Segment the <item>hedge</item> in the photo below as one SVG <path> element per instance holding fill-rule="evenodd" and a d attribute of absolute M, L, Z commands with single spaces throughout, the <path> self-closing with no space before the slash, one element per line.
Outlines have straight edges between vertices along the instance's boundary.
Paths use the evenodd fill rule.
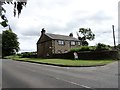
<path fill-rule="evenodd" d="M 101 51 L 108 50 L 112 50 L 112 47 L 111 46 L 100 43 L 99 43 L 95 46 L 81 46 L 78 48 L 73 48 L 69 51 L 72 52 L 86 51 Z"/>
<path fill-rule="evenodd" d="M 120 53 L 119 55 L 118 51 L 110 51 L 104 50 L 106 51 L 83 51 L 77 52 L 78 56 L 79 59 L 90 60 L 97 60 L 100 59 L 98 60 L 109 59 L 120 59 Z M 57 58 L 70 59 L 74 59 L 74 54 L 73 53 L 75 52 L 67 52 L 69 53 L 59 54 L 54 54 L 53 53 L 52 58 Z"/>

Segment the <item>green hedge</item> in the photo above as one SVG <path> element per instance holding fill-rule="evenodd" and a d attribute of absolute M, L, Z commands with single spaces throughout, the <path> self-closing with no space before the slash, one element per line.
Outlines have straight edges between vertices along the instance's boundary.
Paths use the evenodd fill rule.
<path fill-rule="evenodd" d="M 103 43 L 99 43 L 95 46 L 81 46 L 78 48 L 74 48 L 70 50 L 70 52 L 74 52 L 85 51 L 101 51 L 108 50 L 108 51 L 113 49 L 108 45 L 102 44 Z"/>
<path fill-rule="evenodd" d="M 25 53 L 21 53 L 21 57 L 24 58 L 33 58 L 38 56 L 32 52 L 23 52 Z"/>
<path fill-rule="evenodd" d="M 105 51 L 85 51 L 77 52 L 79 60 L 114 60 L 112 59 L 116 60 L 120 59 L 120 53 L 119 55 L 118 51 L 109 51 L 105 50 L 107 51 L 103 50 Z M 69 59 L 74 59 L 74 55 L 73 52 L 67 52 L 69 53 L 57 54 L 53 54 L 52 58 L 56 58 Z"/>
<path fill-rule="evenodd" d="M 78 48 L 73 48 L 69 51 L 71 52 L 75 52 L 84 51 L 95 51 L 96 47 L 94 46 L 82 46 Z"/>
<path fill-rule="evenodd" d="M 100 43 L 98 43 L 95 50 L 97 51 L 108 50 L 112 50 L 111 46 Z"/>

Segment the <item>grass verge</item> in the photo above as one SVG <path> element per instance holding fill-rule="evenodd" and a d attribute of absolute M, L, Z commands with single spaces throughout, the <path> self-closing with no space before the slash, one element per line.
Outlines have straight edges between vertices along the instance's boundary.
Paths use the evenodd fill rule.
<path fill-rule="evenodd" d="M 52 65 L 65 66 L 94 66 L 105 65 L 115 61 L 116 60 L 76 60 L 62 59 L 48 59 L 34 58 L 21 58 L 18 56 L 9 56 L 5 58 L 10 59 L 16 60 L 30 62 L 35 63 L 48 64 Z"/>

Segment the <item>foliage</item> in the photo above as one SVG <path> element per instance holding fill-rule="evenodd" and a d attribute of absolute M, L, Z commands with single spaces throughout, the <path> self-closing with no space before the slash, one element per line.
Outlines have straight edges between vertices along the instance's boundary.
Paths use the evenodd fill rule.
<path fill-rule="evenodd" d="M 25 53 L 20 53 L 22 54 L 18 56 L 21 56 L 23 58 L 27 58 L 36 57 L 38 56 L 34 53 L 36 52 L 23 52 Z"/>
<path fill-rule="evenodd" d="M 27 0 L 22 1 L 24 0 L 11 0 L 7 1 L 9 0 L 5 0 L 1 2 L 0 0 L 0 6 L 2 10 L 1 13 L 2 11 L 6 12 L 6 10 L 1 6 L 5 4 L 10 4 L 14 5 L 13 11 L 14 13 L 14 15 L 15 17 L 17 12 L 19 17 L 19 14 L 20 16 L 21 11 L 23 8 L 23 6 L 26 6 L 27 2 Z"/>
<path fill-rule="evenodd" d="M 111 47 L 109 45 L 101 44 L 103 43 L 98 43 L 96 47 L 97 52 L 99 49 L 99 51 L 106 50 L 111 50 Z"/>
<path fill-rule="evenodd" d="M 90 51 L 90 47 L 88 46 L 81 46 L 79 51 Z"/>
<path fill-rule="evenodd" d="M 70 49 L 70 52 L 79 52 L 80 50 L 80 48 L 74 48 Z"/>
<path fill-rule="evenodd" d="M 30 52 L 25 52 L 21 54 L 21 57 L 24 58 L 31 58 L 29 57 L 33 54 Z"/>
<path fill-rule="evenodd" d="M 120 50 L 120 44 L 119 44 L 115 47 L 118 47 L 116 48 Z"/>
<path fill-rule="evenodd" d="M 88 40 L 92 41 L 93 40 L 95 39 L 95 33 L 94 35 L 90 28 L 89 29 L 81 28 L 79 30 L 80 36 L 77 32 L 78 38 L 82 43 L 82 46 L 88 46 L 89 45 L 87 41 Z"/>
<path fill-rule="evenodd" d="M 78 48 L 73 48 L 69 51 L 72 52 L 86 51 L 99 51 L 108 50 L 112 50 L 112 47 L 110 45 L 106 45 L 101 43 L 99 43 L 95 46 L 81 46 Z"/>
<path fill-rule="evenodd" d="M 2 15 L 1 17 L 3 21 L 1 22 L 0 23 L 3 27 L 7 27 L 8 25 L 8 21 L 6 17 L 4 16 L 6 15 Z"/>
<path fill-rule="evenodd" d="M 78 48 L 73 48 L 69 51 L 71 52 L 75 52 L 84 51 L 95 51 L 96 47 L 97 46 L 82 46 Z"/>
<path fill-rule="evenodd" d="M 20 14 L 22 9 L 23 9 L 23 6 L 26 6 L 27 2 L 27 0 L 22 1 L 24 0 L 3 0 L 1 1 L 0 2 L 0 16 L 2 20 L 2 22 L 0 22 L 0 26 L 1 24 L 4 28 L 5 27 L 9 26 L 9 29 L 9 30 L 4 31 L 2 35 L 3 41 L 2 43 L 3 47 L 2 45 L 3 53 L 2 51 L 3 55 L 4 56 L 14 54 L 17 52 L 18 52 L 19 48 L 19 42 L 17 40 L 17 35 L 16 34 L 11 31 L 13 30 L 10 31 L 10 25 L 8 23 L 8 21 L 5 15 L 6 11 L 3 7 L 4 4 L 10 4 L 14 5 L 14 11 L 13 9 L 14 13 L 14 15 L 15 17 L 17 12 L 18 14 L 18 18 Z"/>
<path fill-rule="evenodd" d="M 19 51 L 19 44 L 17 36 L 14 32 L 11 31 L 13 30 L 5 30 L 7 31 L 3 31 L 2 36 L 2 51 L 3 57 L 6 56 L 12 55 Z"/>
<path fill-rule="evenodd" d="M 20 14 L 22 9 L 23 9 L 23 6 L 26 6 L 27 2 L 27 0 L 24 0 L 24 3 L 23 0 L 8 0 L 10 1 L 6 0 L 1 1 L 3 2 L 0 1 L 0 15 L 3 21 L 1 22 L 0 23 L 3 27 L 7 27 L 8 25 L 8 21 L 4 14 L 6 11 L 2 6 L 5 4 L 10 4 L 14 5 L 14 10 L 13 8 L 14 15 L 15 17 L 17 12 L 18 14 L 18 18 Z M 4 13 L 3 14 L 3 12 L 4 12 Z"/>

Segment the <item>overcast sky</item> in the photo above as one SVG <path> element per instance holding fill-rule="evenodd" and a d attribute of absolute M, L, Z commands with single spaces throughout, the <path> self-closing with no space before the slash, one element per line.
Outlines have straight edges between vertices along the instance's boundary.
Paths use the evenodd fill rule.
<path fill-rule="evenodd" d="M 4 6 L 7 11 L 6 15 L 8 19 L 12 29 L 18 36 L 20 44 L 20 50 L 21 52 L 28 51 L 36 51 L 36 43 L 40 36 L 40 32 L 43 27 L 44 27 L 47 33 L 60 34 L 64 35 L 68 35 L 72 32 L 77 39 L 76 31 L 77 33 L 79 30 L 79 28 L 91 28 L 91 29 L 96 36 L 94 41 L 90 41 L 89 44 L 91 45 L 95 45 L 100 42 L 101 43 L 108 44 L 113 46 L 112 26 L 113 25 L 115 25 L 116 42 L 118 43 L 118 1 L 120 0 L 28 0 L 27 5 L 22 11 L 21 16 L 20 14 L 19 20 L 17 17 L 13 17 L 13 6 L 11 5 L 4 5 Z M 0 26 L 0 30 L 5 30 L 5 29 Z"/>

